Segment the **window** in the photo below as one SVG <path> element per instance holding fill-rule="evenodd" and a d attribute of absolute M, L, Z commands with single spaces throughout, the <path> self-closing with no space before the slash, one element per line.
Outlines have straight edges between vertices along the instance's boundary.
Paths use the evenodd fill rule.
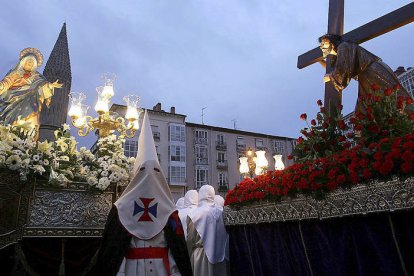
<path fill-rule="evenodd" d="M 151 125 L 151 127 L 154 139 L 158 139 L 159 141 L 160 137 L 159 127 L 155 125 Z"/>
<path fill-rule="evenodd" d="M 256 138 L 255 140 L 256 148 L 260 148 L 264 147 L 264 143 L 263 139 L 260 139 Z"/>
<path fill-rule="evenodd" d="M 196 159 L 196 163 L 199 164 L 208 164 L 208 150 L 207 146 L 196 146 L 195 151 Z"/>
<path fill-rule="evenodd" d="M 221 186 L 227 186 L 228 183 L 227 178 L 227 174 L 225 173 L 219 173 L 218 176 L 218 185 Z"/>
<path fill-rule="evenodd" d="M 207 139 L 207 131 L 201 130 L 196 130 L 194 134 L 195 136 L 195 142 L 201 144 L 207 144 L 208 140 Z"/>
<path fill-rule="evenodd" d="M 222 134 L 217 134 L 217 144 L 225 144 L 224 135 Z"/>
<path fill-rule="evenodd" d="M 170 166 L 169 169 L 169 183 L 185 183 L 186 173 L 186 168 L 181 166 Z"/>
<path fill-rule="evenodd" d="M 136 157 L 138 148 L 138 141 L 128 140 L 126 140 L 124 144 L 124 152 L 125 156 L 130 157 Z"/>
<path fill-rule="evenodd" d="M 159 162 L 161 162 L 161 157 L 159 151 L 159 146 L 155 146 L 156 148 L 156 152 L 158 159 Z"/>
<path fill-rule="evenodd" d="M 172 123 L 169 127 L 169 129 L 170 141 L 174 141 L 185 142 L 185 127 L 182 125 L 172 125 Z"/>
<path fill-rule="evenodd" d="M 243 146 L 247 145 L 245 143 L 244 137 L 238 136 L 236 141 L 237 145 L 245 145 Z"/>
<path fill-rule="evenodd" d="M 222 163 L 225 161 L 225 153 L 223 152 L 217 152 L 217 162 Z"/>
<path fill-rule="evenodd" d="M 185 162 L 185 148 L 184 146 L 180 146 L 172 145 L 169 147 L 170 153 L 170 160 L 173 161 Z"/>
<path fill-rule="evenodd" d="M 275 153 L 284 153 L 284 143 L 281 141 L 274 141 L 274 149 Z"/>
<path fill-rule="evenodd" d="M 151 125 L 152 132 L 154 133 L 159 132 L 159 127 L 155 125 Z"/>
<path fill-rule="evenodd" d="M 245 151 L 246 149 L 246 144 L 244 138 L 244 137 L 239 136 L 238 138 L 237 136 L 236 143 L 236 147 L 237 151 Z"/>
<path fill-rule="evenodd" d="M 201 168 L 197 168 L 196 171 L 196 187 L 199 188 L 204 185 L 208 184 L 208 170 L 206 169 Z"/>

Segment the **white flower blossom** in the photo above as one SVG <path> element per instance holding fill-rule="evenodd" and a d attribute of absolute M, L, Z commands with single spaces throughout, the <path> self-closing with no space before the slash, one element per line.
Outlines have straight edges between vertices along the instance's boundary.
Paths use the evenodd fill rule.
<path fill-rule="evenodd" d="M 60 155 L 59 160 L 64 161 L 69 161 L 69 157 L 67 156 L 61 156 Z"/>
<path fill-rule="evenodd" d="M 68 147 L 67 143 L 66 143 L 64 138 L 58 138 L 60 139 L 56 140 L 56 144 L 59 148 L 60 146 L 60 148 L 62 152 L 66 152 L 68 148 Z"/>
<path fill-rule="evenodd" d="M 108 171 L 113 172 L 111 173 L 118 172 L 120 169 L 120 167 L 114 164 L 111 164 L 110 166 L 109 164 Z"/>
<path fill-rule="evenodd" d="M 65 123 L 62 125 L 63 129 L 62 127 L 63 131 L 70 130 L 70 125 L 69 125 Z"/>
<path fill-rule="evenodd" d="M 98 188 L 102 190 L 105 190 L 110 184 L 110 180 L 106 177 L 102 177 L 101 179 L 100 177 L 97 187 Z"/>
<path fill-rule="evenodd" d="M 43 165 L 46 166 L 48 166 L 50 163 L 48 159 L 44 159 L 43 161 Z"/>
<path fill-rule="evenodd" d="M 98 181 L 96 177 L 92 176 L 91 176 L 87 178 L 87 182 L 90 186 L 94 186 L 98 184 Z"/>
<path fill-rule="evenodd" d="M 45 170 L 43 166 L 39 165 L 34 165 L 33 168 L 35 172 L 41 175 L 45 172 Z"/>
<path fill-rule="evenodd" d="M 104 170 L 103 172 L 102 170 L 101 176 L 103 177 L 107 177 L 109 174 L 108 170 Z"/>
<path fill-rule="evenodd" d="M 32 161 L 38 162 L 40 159 L 40 157 L 37 153 L 36 155 L 33 155 L 32 159 L 34 160 Z"/>
<path fill-rule="evenodd" d="M 17 170 L 21 167 L 22 161 L 19 155 L 12 155 L 7 158 L 6 163 L 9 169 L 13 170 Z"/>

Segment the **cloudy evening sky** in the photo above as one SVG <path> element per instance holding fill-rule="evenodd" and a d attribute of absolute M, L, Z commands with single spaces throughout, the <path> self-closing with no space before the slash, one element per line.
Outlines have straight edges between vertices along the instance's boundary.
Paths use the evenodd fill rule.
<path fill-rule="evenodd" d="M 160 101 L 167 112 L 171 106 L 176 106 L 176 112 L 187 115 L 187 122 L 201 123 L 201 108 L 206 107 L 204 120 L 205 124 L 231 128 L 235 118 L 237 129 L 296 138 L 304 124 L 299 118 L 300 113 L 307 113 L 312 119 L 317 111 L 316 101 L 323 98 L 323 69 L 318 63 L 301 70 L 296 68 L 297 56 L 317 46 L 317 38 L 327 32 L 328 0 L 210 0 L 86 1 L 74 0 L 68 1 L 23 0 L 2 2 L 0 58 L 0 73 L 2 77 L 16 64 L 19 51 L 26 47 L 37 47 L 48 58 L 62 26 L 66 21 L 72 72 L 72 91 L 84 91 L 88 97 L 88 104 L 93 105 L 96 98 L 95 87 L 102 85 L 101 73 L 112 72 L 116 74 L 114 103 L 122 103 L 122 96 L 133 93 L 138 94 L 142 99 L 142 107 L 150 108 Z M 363 44 L 365 48 L 379 56 L 393 69 L 401 65 L 407 67 L 414 66 L 413 44 L 414 24 L 410 24 Z M 355 28 L 411 2 L 394 0 L 345 0 L 345 32 Z M 354 84 L 344 91 L 344 113 L 352 112 L 356 99 L 356 85 Z"/>

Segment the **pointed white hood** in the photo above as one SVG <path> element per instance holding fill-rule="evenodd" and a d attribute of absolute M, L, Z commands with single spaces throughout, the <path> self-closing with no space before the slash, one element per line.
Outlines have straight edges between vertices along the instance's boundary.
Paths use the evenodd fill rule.
<path fill-rule="evenodd" d="M 147 111 L 144 116 L 141 132 L 139 137 L 137 157 L 134 166 L 134 171 L 135 175 L 121 196 L 114 204 L 117 208 L 120 221 L 127 231 L 139 239 L 147 240 L 152 238 L 161 232 L 165 226 L 169 217 L 175 210 L 175 205 L 169 188 L 159 163 L 148 116 Z"/>
<path fill-rule="evenodd" d="M 205 251 L 209 262 L 213 264 L 218 263 L 223 261 L 225 257 L 225 249 L 227 241 L 227 233 L 224 225 L 223 212 L 215 206 L 214 198 L 215 194 L 215 191 L 213 187 L 209 185 L 204 185 L 199 189 L 198 207 L 189 213 L 188 216 L 192 221 L 196 229 L 202 240 L 204 251 Z"/>
<path fill-rule="evenodd" d="M 185 194 L 184 201 L 184 208 L 180 210 L 179 211 L 179 215 L 183 228 L 185 236 L 186 238 L 187 236 L 187 222 L 186 222 L 188 214 L 197 207 L 198 203 L 198 192 L 195 190 L 190 190 Z"/>

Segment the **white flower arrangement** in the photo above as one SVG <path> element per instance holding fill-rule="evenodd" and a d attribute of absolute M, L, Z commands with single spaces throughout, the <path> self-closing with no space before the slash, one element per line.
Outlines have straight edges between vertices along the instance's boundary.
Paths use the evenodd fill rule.
<path fill-rule="evenodd" d="M 56 141 L 52 142 L 45 141 L 41 142 L 35 142 L 31 136 L 23 135 L 26 132 L 18 127 L 14 126 L 0 124 L 0 168 L 17 172 L 21 180 L 25 181 L 29 176 L 36 175 L 49 179 L 48 184 L 64 187 L 71 182 L 86 182 L 92 188 L 96 188 L 100 190 L 106 190 L 111 184 L 118 185 L 126 185 L 130 177 L 130 173 L 135 160 L 134 158 L 128 158 L 124 155 L 122 145 L 125 137 L 112 135 L 98 140 L 98 150 L 95 155 L 82 146 L 78 152 L 76 145 L 78 144 L 68 131 L 70 129 L 68 125 L 64 124 L 62 129 L 55 131 Z"/>

